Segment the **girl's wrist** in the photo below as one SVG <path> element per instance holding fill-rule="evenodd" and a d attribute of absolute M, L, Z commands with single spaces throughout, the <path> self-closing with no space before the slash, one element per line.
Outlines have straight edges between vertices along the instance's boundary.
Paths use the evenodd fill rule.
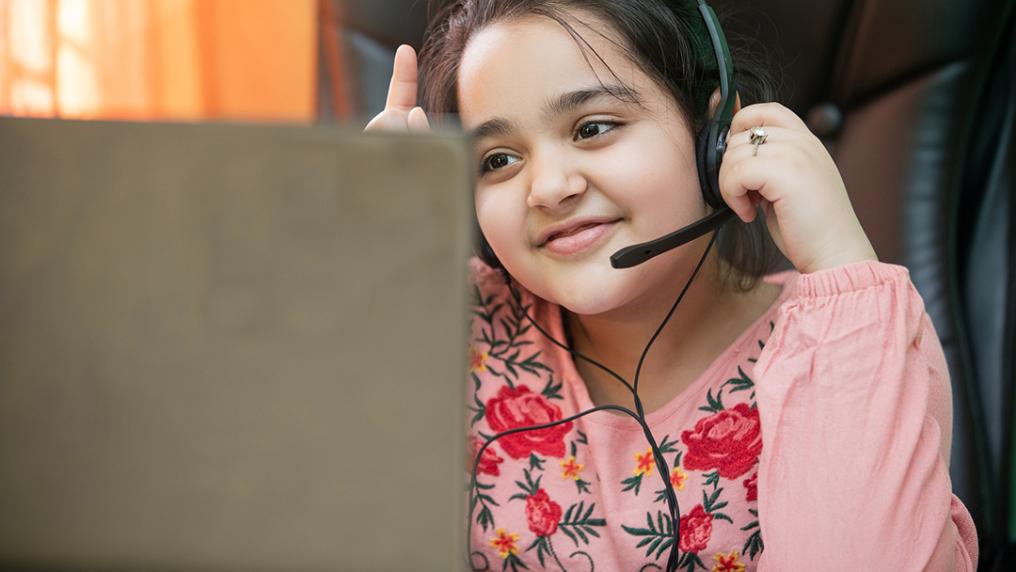
<path fill-rule="evenodd" d="M 833 255 L 822 259 L 810 264 L 805 268 L 798 270 L 803 274 L 809 274 L 858 262 L 865 261 L 880 261 L 869 242 L 865 241 L 865 243 L 856 247 L 840 251 Z"/>

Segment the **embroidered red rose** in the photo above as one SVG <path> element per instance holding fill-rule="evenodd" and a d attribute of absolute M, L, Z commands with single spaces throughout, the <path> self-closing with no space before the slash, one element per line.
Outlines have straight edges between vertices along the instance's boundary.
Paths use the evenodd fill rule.
<path fill-rule="evenodd" d="M 539 425 L 559 420 L 563 417 L 560 408 L 550 403 L 542 394 L 534 393 L 525 385 L 519 385 L 514 388 L 503 386 L 496 396 L 487 401 L 485 417 L 490 429 L 497 433 L 507 430 L 526 426 Z M 498 443 L 504 452 L 515 459 L 528 457 L 532 452 L 555 457 L 563 457 L 565 452 L 564 438 L 572 428 L 572 421 L 543 429 L 524 431 L 508 435 L 499 439 Z"/>
<path fill-rule="evenodd" d="M 699 420 L 696 424 L 694 431 L 683 431 L 681 435 L 682 441 L 689 447 L 682 463 L 686 469 L 695 470 L 718 469 L 720 476 L 729 479 L 737 478 L 747 472 L 757 461 L 762 449 L 762 442 L 758 410 L 750 408 L 746 403 L 739 403 L 734 408 L 721 411 L 711 416 Z"/>
<path fill-rule="evenodd" d="M 746 487 L 747 492 L 746 501 L 757 501 L 757 481 L 758 473 L 757 471 L 748 479 L 743 481 L 744 486 Z"/>
<path fill-rule="evenodd" d="M 494 444 L 490 444 L 483 452 L 477 466 L 477 473 L 495 476 L 500 476 L 500 471 L 498 465 L 504 462 L 504 459 L 497 455 Z M 485 442 L 474 436 L 470 441 L 471 445 L 470 454 L 468 461 L 470 469 L 475 461 L 476 454 Z"/>
<path fill-rule="evenodd" d="M 683 552 L 697 553 L 705 549 L 711 536 L 713 516 L 705 512 L 704 507 L 700 504 L 694 507 L 691 511 L 680 518 L 680 527 L 681 535 L 679 549 Z"/>
<path fill-rule="evenodd" d="M 562 513 L 561 505 L 551 500 L 544 489 L 538 489 L 536 493 L 527 497 L 525 511 L 529 529 L 538 537 L 550 536 L 556 532 Z"/>

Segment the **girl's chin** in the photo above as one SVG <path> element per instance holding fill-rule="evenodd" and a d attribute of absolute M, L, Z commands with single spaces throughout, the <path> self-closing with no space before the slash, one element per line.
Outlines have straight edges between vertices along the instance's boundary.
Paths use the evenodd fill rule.
<path fill-rule="evenodd" d="M 604 277 L 597 279 L 591 276 L 584 279 L 572 277 L 568 282 L 549 284 L 544 284 L 546 291 L 546 295 L 541 296 L 549 301 L 560 305 L 573 313 L 584 315 L 594 315 L 606 313 L 619 307 L 627 302 L 632 290 L 632 285 L 625 286 L 616 276 L 613 280 Z"/>
<path fill-rule="evenodd" d="M 543 259 L 534 259 L 521 271 L 513 274 L 526 289 L 541 298 L 560 305 L 577 314 L 590 315 L 605 313 L 628 303 L 645 289 L 648 277 L 645 266 L 628 269 L 617 269 L 612 267 L 608 255 L 599 254 L 567 264 Z"/>

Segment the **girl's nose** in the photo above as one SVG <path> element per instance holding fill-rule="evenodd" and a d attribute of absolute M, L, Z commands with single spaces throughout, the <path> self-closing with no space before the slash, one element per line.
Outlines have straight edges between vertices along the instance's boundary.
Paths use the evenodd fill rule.
<path fill-rule="evenodd" d="M 574 197 L 584 194 L 587 187 L 587 181 L 585 176 L 561 159 L 548 157 L 541 160 L 531 160 L 532 170 L 532 181 L 527 203 L 530 208 L 541 207 L 552 210 L 559 207 Z"/>

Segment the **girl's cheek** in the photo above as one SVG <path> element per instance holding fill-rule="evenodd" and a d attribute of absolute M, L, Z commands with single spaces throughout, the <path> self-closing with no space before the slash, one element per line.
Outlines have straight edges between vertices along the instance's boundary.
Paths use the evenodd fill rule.
<path fill-rule="evenodd" d="M 650 232 L 669 232 L 682 222 L 696 220 L 704 211 L 704 203 L 699 185 L 694 159 L 681 161 L 684 151 L 662 141 L 657 144 L 638 149 L 624 148 L 604 159 L 602 172 L 609 173 L 610 180 L 604 184 L 614 191 L 614 198 L 642 221 L 653 223 Z"/>
<path fill-rule="evenodd" d="M 524 217 L 520 217 L 516 207 L 494 193 L 479 193 L 476 198 L 476 215 L 481 231 L 495 253 L 499 253 L 499 257 L 509 261 L 519 256 L 519 251 L 528 239 L 524 222 Z"/>

